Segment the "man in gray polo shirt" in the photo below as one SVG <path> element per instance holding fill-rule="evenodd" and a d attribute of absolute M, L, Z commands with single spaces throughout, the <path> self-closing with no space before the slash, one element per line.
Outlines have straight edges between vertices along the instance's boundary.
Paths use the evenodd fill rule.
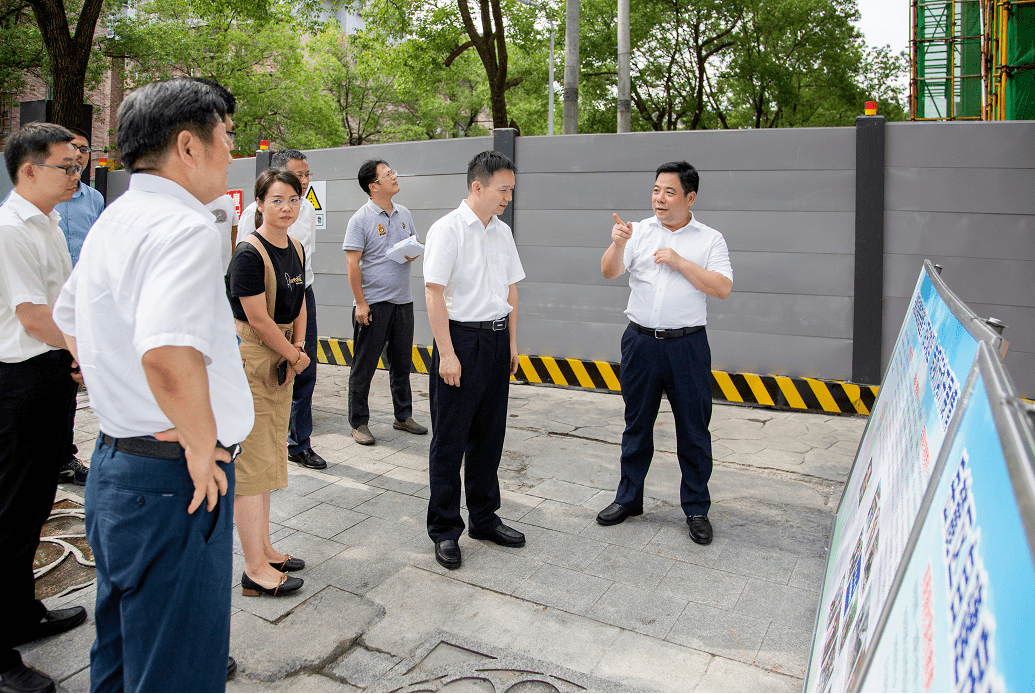
<path fill-rule="evenodd" d="M 396 173 L 382 160 L 368 160 L 361 165 L 358 174 L 359 185 L 371 199 L 350 218 L 343 244 L 346 253 L 349 283 L 353 296 L 354 357 L 349 380 L 349 416 L 353 438 L 361 445 L 373 445 L 376 441 L 369 428 L 368 396 L 371 380 L 382 352 L 387 344 L 387 355 L 395 417 L 394 428 L 416 434 L 426 434 L 428 429 L 412 419 L 412 398 L 409 380 L 414 326 L 412 294 L 410 284 L 410 265 L 416 256 L 406 258 L 407 262 L 399 263 L 386 256 L 391 247 L 416 233 L 410 211 L 392 201 L 399 188 Z"/>

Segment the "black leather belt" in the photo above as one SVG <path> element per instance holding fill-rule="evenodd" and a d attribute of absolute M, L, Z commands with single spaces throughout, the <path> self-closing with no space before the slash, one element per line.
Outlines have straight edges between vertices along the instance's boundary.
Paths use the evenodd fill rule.
<path fill-rule="evenodd" d="M 684 328 L 670 329 L 653 329 L 645 327 L 630 321 L 630 326 L 642 334 L 650 336 L 659 339 L 666 339 L 677 338 L 694 333 L 704 329 L 704 325 Z"/>
<path fill-rule="evenodd" d="M 171 460 L 178 460 L 184 455 L 184 449 L 178 442 L 160 441 L 151 437 L 132 437 L 117 439 L 101 432 L 100 437 L 103 444 L 119 451 L 139 456 Z M 239 451 L 239 445 L 228 447 L 218 442 L 217 447 L 228 451 L 233 459 Z"/>
<path fill-rule="evenodd" d="M 449 320 L 449 323 L 464 327 L 489 330 L 498 331 L 507 330 L 509 323 L 509 315 L 492 321 L 470 322 Z"/>

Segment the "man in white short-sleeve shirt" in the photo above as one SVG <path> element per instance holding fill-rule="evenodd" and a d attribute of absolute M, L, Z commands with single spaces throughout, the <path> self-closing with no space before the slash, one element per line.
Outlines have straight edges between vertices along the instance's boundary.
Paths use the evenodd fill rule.
<path fill-rule="evenodd" d="M 610 280 L 628 270 L 631 290 L 626 315 L 631 320 L 622 338 L 621 387 L 625 405 L 626 428 L 622 440 L 621 477 L 615 501 L 596 516 L 600 525 L 614 525 L 643 512 L 643 484 L 653 456 L 653 430 L 663 393 L 669 399 L 675 420 L 678 458 L 682 477 L 680 496 L 692 541 L 705 545 L 712 541 L 712 528 L 707 516 L 710 506 L 708 484 L 712 468 L 711 440 L 708 428 L 711 414 L 711 356 L 705 328 L 707 317 L 706 295 L 724 300 L 732 291 L 732 269 L 725 240 L 719 232 L 697 221 L 690 210 L 697 197 L 699 174 L 689 163 L 684 161 L 667 163 L 658 168 L 652 195 L 653 217 L 629 225 L 613 214 L 612 243 L 601 259 L 602 275 Z"/>
<path fill-rule="evenodd" d="M 238 221 L 235 202 L 229 194 L 225 193 L 206 206 L 213 216 L 216 228 L 219 233 L 221 257 L 221 264 L 224 276 L 228 268 L 237 237 Z"/>
<path fill-rule="evenodd" d="M 86 613 L 82 607 L 48 611 L 35 595 L 33 568 L 41 529 L 52 509 L 75 403 L 74 363 L 50 310 L 73 266 L 55 206 L 70 199 L 78 187 L 81 168 L 77 163 L 72 133 L 59 125 L 35 122 L 13 133 L 4 148 L 5 163 L 15 188 L 0 209 L 0 554 L 6 564 L 0 584 L 4 597 L 3 625 L 0 629 L 0 691 L 53 691 L 54 683 L 48 676 L 24 665 L 15 646 L 65 631 L 85 621 Z"/>
<path fill-rule="evenodd" d="M 516 548 L 526 543 L 523 534 L 503 524 L 496 512 L 501 507 L 498 472 L 506 428 L 509 377 L 516 372 L 518 364 L 517 336 L 518 281 L 525 277 L 510 227 L 498 219 L 513 197 L 516 170 L 512 161 L 498 152 L 488 151 L 476 155 L 468 165 L 468 198 L 429 228 L 423 266 L 428 314 L 434 338 L 429 387 L 433 436 L 430 449 L 428 532 L 435 545 L 436 560 L 447 569 L 459 568 L 462 559 L 458 541 L 465 527 L 460 512 L 460 467 L 464 463 L 466 499 L 469 515 L 468 536 Z"/>
<path fill-rule="evenodd" d="M 101 429 L 87 482 L 86 531 L 97 565 L 96 640 L 91 652 L 90 691 L 221 691 L 225 687 L 229 646 L 234 478 L 231 449 L 248 435 L 253 425 L 253 399 L 243 369 L 221 271 L 219 242 L 207 204 L 225 192 L 231 150 L 223 98 L 209 86 L 183 78 L 146 85 L 129 94 L 118 111 L 118 147 L 131 176 L 129 189 L 103 212 L 86 240 L 79 261 L 54 307 L 55 320 L 79 359 Z"/>
<path fill-rule="evenodd" d="M 317 377 L 317 345 L 318 341 L 317 302 L 313 286 L 315 276 L 312 266 L 312 259 L 316 253 L 316 211 L 307 194 L 312 175 L 306 155 L 299 150 L 280 150 L 271 155 L 271 167 L 289 171 L 298 177 L 302 185 L 303 194 L 296 222 L 289 227 L 288 233 L 301 243 L 305 252 L 305 296 L 307 316 L 307 325 L 303 348 L 310 360 L 310 365 L 294 378 L 288 437 L 288 459 L 306 468 L 321 470 L 327 468 L 327 462 L 312 449 L 311 440 L 313 427 L 312 414 L 312 399 Z M 255 216 L 256 206 L 253 201 L 242 213 L 239 228 L 239 238 L 244 238 L 255 230 Z"/>

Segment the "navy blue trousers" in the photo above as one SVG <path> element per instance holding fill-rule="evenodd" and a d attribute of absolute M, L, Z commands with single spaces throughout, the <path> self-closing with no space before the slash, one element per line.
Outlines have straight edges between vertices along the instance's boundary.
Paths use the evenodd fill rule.
<path fill-rule="evenodd" d="M 676 427 L 677 454 L 682 476 L 680 495 L 682 509 L 686 515 L 706 515 L 710 507 L 708 484 L 712 469 L 711 437 L 708 428 L 712 411 L 710 350 L 705 329 L 679 338 L 661 339 L 639 333 L 630 326 L 622 336 L 620 381 L 625 405 L 626 428 L 622 439 L 621 478 L 615 501 L 629 508 L 642 508 L 644 481 L 654 454 L 653 432 L 663 394 L 667 396 L 672 408 Z"/>
<path fill-rule="evenodd" d="M 97 572 L 96 638 L 91 651 L 91 691 L 111 692 L 164 691 L 195 692 L 224 692 L 229 651 L 234 481 L 234 464 L 220 464 L 229 479 L 228 492 L 209 513 L 204 503 L 190 516 L 186 511 L 195 490 L 183 456 L 177 461 L 126 454 L 97 441 L 86 488 L 86 534 L 95 557 Z"/>
<path fill-rule="evenodd" d="M 317 306 L 314 292 L 311 285 L 305 289 L 305 298 L 307 314 L 307 321 L 305 339 L 305 351 L 310 360 L 310 365 L 301 373 L 296 375 L 293 381 L 293 391 L 288 438 L 288 453 L 294 455 L 311 448 L 311 436 L 313 428 L 312 409 L 312 396 L 315 389 L 317 374 Z"/>
<path fill-rule="evenodd" d="M 463 327 L 450 323 L 450 332 L 454 350 L 461 364 L 460 387 L 448 386 L 439 375 L 440 356 L 436 344 L 433 348 L 429 379 L 432 432 L 429 458 L 430 492 L 428 515 L 428 533 L 433 541 L 458 540 L 465 527 L 460 511 L 461 491 L 460 470 L 463 462 L 464 485 L 471 528 L 480 531 L 490 531 L 502 523 L 496 512 L 501 506 L 498 472 L 505 436 L 510 374 L 510 330 L 496 331 Z"/>
<path fill-rule="evenodd" d="M 70 377 L 71 355 L 66 350 L 52 350 L 20 363 L 0 363 L 0 550 L 5 566 L 0 575 L 0 592 L 4 597 L 3 616 L 0 620 L 0 673 L 21 665 L 21 656 L 15 648 L 44 616 L 46 609 L 35 596 L 33 565 L 42 527 L 51 512 L 57 487 L 59 467 L 64 458 L 70 405 L 75 399 L 75 384 Z"/>

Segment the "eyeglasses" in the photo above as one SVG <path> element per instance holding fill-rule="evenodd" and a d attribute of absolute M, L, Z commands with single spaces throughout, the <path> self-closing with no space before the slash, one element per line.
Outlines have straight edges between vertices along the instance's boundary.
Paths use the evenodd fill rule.
<path fill-rule="evenodd" d="M 385 178 L 389 177 L 394 178 L 398 178 L 398 172 L 390 169 L 382 176 L 375 180 L 371 183 L 376 183 Z"/>
<path fill-rule="evenodd" d="M 85 154 L 89 154 L 90 152 L 90 147 L 88 146 L 77 146 L 73 145 L 80 153 Z"/>
<path fill-rule="evenodd" d="M 226 133 L 227 135 L 232 141 L 236 139 L 237 134 L 236 130 L 227 130 Z"/>
<path fill-rule="evenodd" d="M 279 198 L 270 198 L 266 203 L 278 208 L 282 207 L 286 204 L 292 207 L 296 207 L 300 206 L 301 198 L 294 196 L 287 200 Z"/>
<path fill-rule="evenodd" d="M 80 175 L 84 167 L 73 164 L 65 165 L 54 165 L 42 163 L 34 165 L 38 166 L 58 169 L 64 171 L 67 176 Z"/>
<path fill-rule="evenodd" d="M 304 179 L 309 180 L 312 176 L 310 171 L 303 172 L 292 172 L 295 176 L 301 180 Z"/>

